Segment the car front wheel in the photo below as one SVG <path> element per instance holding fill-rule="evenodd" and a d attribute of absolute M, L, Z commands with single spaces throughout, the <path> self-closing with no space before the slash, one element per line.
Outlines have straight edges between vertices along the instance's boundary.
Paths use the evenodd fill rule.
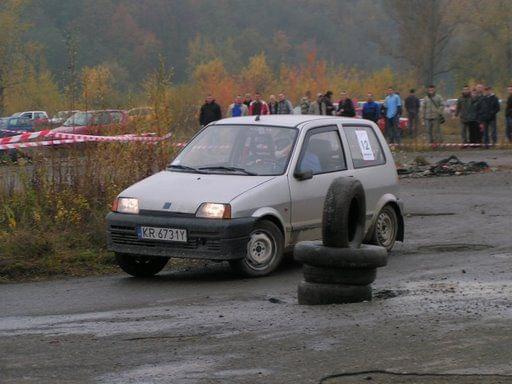
<path fill-rule="evenodd" d="M 250 238 L 247 244 L 246 254 L 243 259 L 235 260 L 230 262 L 231 267 L 237 272 L 250 277 L 256 277 L 268 275 L 276 269 L 281 263 L 283 256 L 284 238 L 282 233 L 276 225 L 269 221 L 262 221 L 257 223 L 250 234 Z"/>
<path fill-rule="evenodd" d="M 169 258 L 163 257 L 157 257 L 133 255 L 126 254 L 116 253 L 115 257 L 118 265 L 125 272 L 135 277 L 149 277 L 153 276 L 162 270 L 168 262 Z"/>
<path fill-rule="evenodd" d="M 385 248 L 389 251 L 391 251 L 395 243 L 397 237 L 398 231 L 398 221 L 396 212 L 392 206 L 386 205 L 379 213 L 376 220 L 372 242 L 377 245 L 381 246 Z"/>

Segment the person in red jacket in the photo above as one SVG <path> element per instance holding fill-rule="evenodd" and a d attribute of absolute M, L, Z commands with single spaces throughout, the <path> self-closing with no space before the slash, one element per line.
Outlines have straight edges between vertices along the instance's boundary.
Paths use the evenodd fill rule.
<path fill-rule="evenodd" d="M 250 103 L 249 110 L 249 115 L 268 115 L 269 113 L 269 109 L 267 103 L 261 99 L 261 95 L 258 91 L 255 94 L 255 99 Z"/>

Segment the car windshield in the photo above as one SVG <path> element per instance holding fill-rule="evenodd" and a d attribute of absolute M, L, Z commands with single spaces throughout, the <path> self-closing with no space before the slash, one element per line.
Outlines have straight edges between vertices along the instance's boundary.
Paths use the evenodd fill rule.
<path fill-rule="evenodd" d="M 82 126 L 89 125 L 90 121 L 92 117 L 92 113 L 86 112 L 77 112 L 66 120 L 63 125 L 64 126 Z"/>
<path fill-rule="evenodd" d="M 195 137 L 178 156 L 169 167 L 172 171 L 207 173 L 224 173 L 246 175 L 278 175 L 284 173 L 298 132 L 295 128 L 261 126 L 213 125 L 206 128 Z"/>

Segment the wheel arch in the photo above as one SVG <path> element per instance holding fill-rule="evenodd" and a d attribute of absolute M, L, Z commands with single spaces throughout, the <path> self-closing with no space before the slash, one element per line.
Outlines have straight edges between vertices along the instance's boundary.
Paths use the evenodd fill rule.
<path fill-rule="evenodd" d="M 261 208 L 253 213 L 252 217 L 257 218 L 256 222 L 260 222 L 265 220 L 271 222 L 277 226 L 281 232 L 283 236 L 284 240 L 284 246 L 288 245 L 289 237 L 289 232 L 285 226 L 284 221 L 279 212 L 272 208 Z"/>

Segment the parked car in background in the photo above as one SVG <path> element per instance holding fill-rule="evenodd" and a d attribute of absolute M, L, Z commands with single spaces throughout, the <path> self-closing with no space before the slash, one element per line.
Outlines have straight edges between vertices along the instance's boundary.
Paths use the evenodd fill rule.
<path fill-rule="evenodd" d="M 398 192 L 398 177 L 392 154 L 379 128 L 372 122 L 360 119 L 328 116 L 294 115 L 271 115 L 222 119 L 207 126 L 198 133 L 166 169 L 129 187 L 120 193 L 107 217 L 109 249 L 115 252 L 118 264 L 126 272 L 135 276 L 150 276 L 159 272 L 171 257 L 228 260 L 234 269 L 248 276 L 265 276 L 279 267 L 285 250 L 292 250 L 297 241 L 321 239 L 322 212 L 328 189 L 332 182 L 339 177 L 351 177 L 359 180 L 364 187 L 366 198 L 366 225 L 364 231 L 365 241 L 383 246 L 390 250 L 397 241 L 403 241 L 404 223 Z"/>
<path fill-rule="evenodd" d="M 129 110 L 127 112 L 128 117 L 129 121 L 138 121 L 136 120 L 150 121 L 154 119 L 155 115 L 154 109 L 150 107 L 137 107 Z"/>
<path fill-rule="evenodd" d="M 128 123 L 128 116 L 125 110 L 98 110 L 96 111 L 78 112 L 70 117 L 59 127 L 53 129 L 54 132 L 69 133 L 95 135 L 101 135 L 110 128 L 123 127 Z"/>
<path fill-rule="evenodd" d="M 11 117 L 17 117 L 26 118 L 32 121 L 33 121 L 34 129 L 49 125 L 49 121 L 47 112 L 43 111 L 25 111 L 23 112 L 19 112 L 12 115 Z"/>
<path fill-rule="evenodd" d="M 0 137 L 4 137 L 17 135 L 20 132 L 34 132 L 34 120 L 24 117 L 9 117 L 6 121 L 1 129 Z"/>
<path fill-rule="evenodd" d="M 60 111 L 55 114 L 49 121 L 52 126 L 57 126 L 61 125 L 70 117 L 76 113 L 81 111 L 77 110 L 70 110 L 68 111 Z"/>

